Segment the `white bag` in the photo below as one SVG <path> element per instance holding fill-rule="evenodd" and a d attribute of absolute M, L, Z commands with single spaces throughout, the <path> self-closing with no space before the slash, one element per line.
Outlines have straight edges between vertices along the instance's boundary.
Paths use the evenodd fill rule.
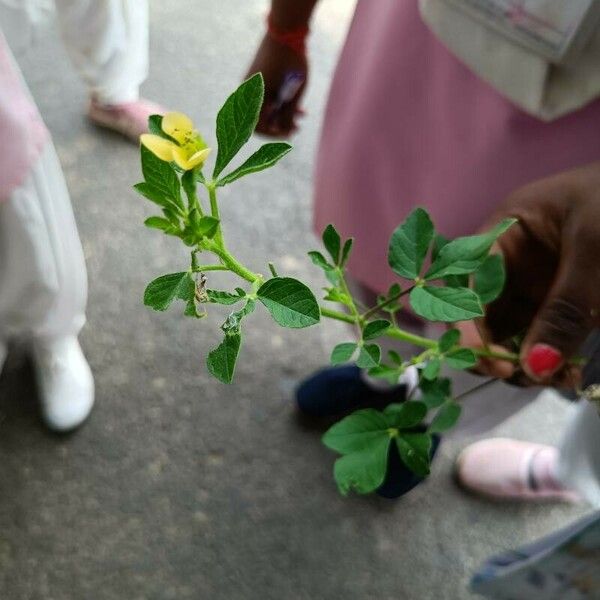
<path fill-rule="evenodd" d="M 438 38 L 463 62 L 481 78 L 526 112 L 545 120 L 551 120 L 580 108 L 600 95 L 600 0 L 470 0 L 419 0 L 422 18 Z"/>

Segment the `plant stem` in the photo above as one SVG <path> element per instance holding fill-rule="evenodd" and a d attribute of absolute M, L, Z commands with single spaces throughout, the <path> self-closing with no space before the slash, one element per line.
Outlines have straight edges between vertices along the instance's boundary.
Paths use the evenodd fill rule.
<path fill-rule="evenodd" d="M 362 316 L 363 319 L 367 319 L 374 315 L 382 309 L 391 304 L 403 296 L 411 292 L 414 287 L 414 285 L 394 295 L 365 312 Z"/>
<path fill-rule="evenodd" d="M 357 308 L 353 295 L 351 294 L 346 281 L 343 268 L 337 267 L 337 269 L 340 279 L 340 286 L 344 294 L 349 298 L 350 302 L 350 306 L 351 316 L 353 316 L 360 340 L 361 346 L 363 342 L 363 321 Z"/>
<path fill-rule="evenodd" d="M 198 212 L 201 218 L 204 214 L 199 200 L 197 194 L 196 188 L 197 168 L 195 168 L 192 172 L 193 187 L 183 186 L 188 200 L 188 209 L 190 213 L 194 207 Z"/>
<path fill-rule="evenodd" d="M 216 193 L 216 185 L 214 181 L 209 182 L 211 183 L 206 183 L 205 186 L 208 190 L 210 203 L 211 215 L 212 216 L 220 221 L 220 216 Z M 215 241 L 220 245 L 224 247 L 223 236 L 220 222 L 216 233 L 214 237 Z"/>
<path fill-rule="evenodd" d="M 218 271 L 227 271 L 230 269 L 229 268 L 223 265 L 218 265 L 215 264 L 211 265 L 201 265 L 197 266 L 192 269 L 192 272 L 197 272 Z"/>
<path fill-rule="evenodd" d="M 408 332 L 397 327 L 393 326 L 385 331 L 384 335 L 405 342 L 428 349 L 432 349 L 437 347 L 437 341 L 432 339 Z M 495 359 L 518 363 L 519 357 L 517 353 L 503 352 L 498 352 L 483 348 L 470 348 L 478 357 Z M 357 320 L 355 316 L 320 306 L 321 315 L 325 317 L 355 325 L 357 324 Z"/>
<path fill-rule="evenodd" d="M 338 311 L 333 310 L 323 306 L 320 306 L 320 311 L 322 316 L 354 325 L 356 322 L 355 318 L 349 314 Z"/>
<path fill-rule="evenodd" d="M 263 279 L 262 275 L 254 273 L 247 268 L 236 259 L 223 245 L 223 241 L 219 244 L 215 238 L 215 243 L 208 247 L 207 249 L 215 254 L 222 262 L 225 269 L 233 272 L 242 278 L 251 283 L 259 282 Z"/>

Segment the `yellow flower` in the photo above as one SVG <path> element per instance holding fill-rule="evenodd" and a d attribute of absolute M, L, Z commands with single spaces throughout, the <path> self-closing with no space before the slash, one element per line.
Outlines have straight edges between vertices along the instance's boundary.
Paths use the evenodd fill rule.
<path fill-rule="evenodd" d="M 162 130 L 177 142 L 176 143 L 158 135 L 150 134 L 143 134 L 140 138 L 141 143 L 160 159 L 169 162 L 174 162 L 181 168 L 187 171 L 203 164 L 210 152 L 204 141 L 195 129 L 192 120 L 184 114 L 175 112 L 164 114 L 162 121 Z"/>

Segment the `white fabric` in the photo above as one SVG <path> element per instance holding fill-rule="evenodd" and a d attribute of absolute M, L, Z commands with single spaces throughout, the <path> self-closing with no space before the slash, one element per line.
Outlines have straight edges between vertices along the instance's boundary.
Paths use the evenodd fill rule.
<path fill-rule="evenodd" d="M 594 21 L 587 26 L 589 39 L 566 64 L 556 64 L 501 34 L 488 24 L 457 8 L 454 3 L 447 0 L 420 0 L 421 17 L 443 44 L 478 76 L 523 110 L 544 120 L 552 120 L 578 109 L 600 96 L 600 27 L 597 22 L 598 0 L 594 0 L 594 13 L 589 17 Z"/>
<path fill-rule="evenodd" d="M 85 308 L 87 297 L 87 279 L 84 258 L 64 178 L 52 143 L 48 142 L 36 164 L 23 184 L 13 192 L 10 198 L 0 205 L 0 340 L 16 337 L 42 337 L 51 338 L 77 334 L 85 322 Z"/>
<path fill-rule="evenodd" d="M 560 458 L 557 476 L 564 485 L 577 490 L 594 506 L 600 506 L 600 415 L 596 406 L 586 401 L 582 401 L 573 409 L 574 415 L 566 431 L 560 447 Z"/>
<path fill-rule="evenodd" d="M 148 0 L 54 0 L 58 20 L 67 52 L 93 95 L 103 104 L 117 104 L 135 101 L 139 98 L 139 87 L 148 75 Z M 31 45 L 35 32 L 43 21 L 47 0 L 0 0 L 0 24 L 7 33 L 9 44 L 15 53 Z"/>

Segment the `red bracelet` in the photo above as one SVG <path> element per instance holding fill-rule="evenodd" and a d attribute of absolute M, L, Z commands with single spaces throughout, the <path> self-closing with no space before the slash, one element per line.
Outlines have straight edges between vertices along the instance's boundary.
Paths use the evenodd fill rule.
<path fill-rule="evenodd" d="M 303 55 L 306 53 L 306 38 L 309 32 L 308 26 L 299 27 L 291 30 L 281 30 L 273 24 L 272 16 L 270 13 L 267 19 L 267 30 L 270 37 L 276 42 L 289 48 L 298 54 Z"/>

